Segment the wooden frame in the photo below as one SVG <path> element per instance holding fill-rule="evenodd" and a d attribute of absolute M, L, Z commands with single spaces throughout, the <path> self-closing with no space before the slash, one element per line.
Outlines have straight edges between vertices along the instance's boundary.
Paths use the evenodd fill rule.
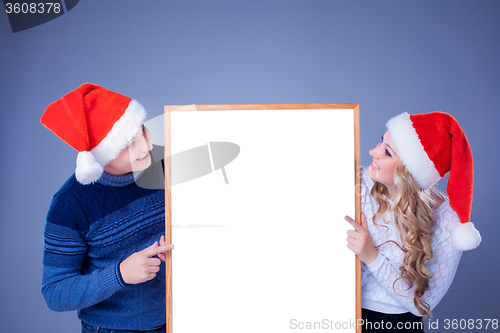
<path fill-rule="evenodd" d="M 171 151 L 172 137 L 171 139 L 172 131 L 172 118 L 172 112 L 197 111 L 246 111 L 250 110 L 255 111 L 268 110 L 270 113 L 273 110 L 297 110 L 300 112 L 309 110 L 311 115 L 319 110 L 348 110 L 352 111 L 353 122 L 354 146 L 354 163 L 355 205 L 354 214 L 357 221 L 360 221 L 360 177 L 359 173 L 360 167 L 359 138 L 359 104 L 235 104 L 231 105 L 177 105 L 165 106 L 165 156 L 175 155 L 179 151 Z M 175 183 L 175 177 L 172 179 L 171 160 L 166 158 L 165 169 L 166 176 L 165 191 L 165 209 L 166 231 L 166 239 L 167 243 L 173 243 L 177 245 L 175 239 L 172 239 L 172 224 L 176 225 L 172 221 L 172 181 Z M 167 314 L 167 333 L 173 333 L 173 329 L 172 278 L 173 273 L 172 268 L 172 253 L 169 251 L 166 259 L 166 281 L 167 295 L 166 300 Z M 352 253 L 352 260 L 355 260 L 355 310 L 355 319 L 361 319 L 361 263 Z M 223 167 L 222 169 L 226 182 L 228 181 Z M 361 327 L 357 327 L 355 332 L 361 332 Z M 176 249 L 173 253 L 174 258 L 176 255 Z M 204 330 L 210 332 L 210 328 Z M 261 332 L 267 332 L 265 328 Z M 175 333 L 182 333 L 180 330 Z M 226 125 L 231 126 L 230 122 Z M 259 318 L 253 318 L 255 321 Z M 343 246 L 346 247 L 345 241 Z"/>

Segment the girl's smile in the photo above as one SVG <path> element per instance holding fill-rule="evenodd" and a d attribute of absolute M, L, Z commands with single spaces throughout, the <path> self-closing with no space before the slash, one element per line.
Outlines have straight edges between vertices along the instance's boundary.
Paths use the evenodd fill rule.
<path fill-rule="evenodd" d="M 380 143 L 374 148 L 370 150 L 369 154 L 374 158 L 367 171 L 369 177 L 374 181 L 379 182 L 386 186 L 389 191 L 389 194 L 391 198 L 395 188 L 393 174 L 394 176 L 394 171 L 397 165 L 401 161 L 398 155 L 394 144 L 392 140 L 390 132 L 386 131 Z"/>

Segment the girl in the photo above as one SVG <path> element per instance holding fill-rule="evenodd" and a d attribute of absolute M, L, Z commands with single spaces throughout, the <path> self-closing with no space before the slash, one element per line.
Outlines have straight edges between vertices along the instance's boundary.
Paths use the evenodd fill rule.
<path fill-rule="evenodd" d="M 369 153 L 374 159 L 369 167 L 362 170 L 361 183 L 361 202 L 362 218 L 361 225 L 346 215 L 346 219 L 356 230 L 348 230 L 348 247 L 362 260 L 362 314 L 364 321 L 363 332 L 423 332 L 422 316 L 429 314 L 442 298 L 452 283 L 462 252 L 477 247 L 482 239 L 470 220 L 470 212 L 472 200 L 473 172 L 472 154 L 467 140 L 457 121 L 449 114 L 438 112 L 418 115 L 404 113 L 389 120 L 381 142 Z M 450 171 L 447 189 L 448 198 L 433 188 L 434 184 Z"/>

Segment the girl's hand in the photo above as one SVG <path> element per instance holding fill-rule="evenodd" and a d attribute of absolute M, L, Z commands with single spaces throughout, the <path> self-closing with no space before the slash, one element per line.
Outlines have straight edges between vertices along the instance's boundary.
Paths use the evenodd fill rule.
<path fill-rule="evenodd" d="M 172 249 L 174 245 L 159 245 L 156 240 L 155 243 L 143 250 L 132 254 L 122 262 L 119 264 L 120 273 L 124 282 L 127 284 L 136 284 L 145 282 L 153 279 L 158 271 L 160 270 L 159 265 L 161 264 L 161 260 L 155 257 L 161 254 Z"/>
<path fill-rule="evenodd" d="M 357 255 L 361 261 L 368 265 L 372 263 L 376 259 L 378 255 L 378 251 L 373 244 L 371 237 L 368 230 L 367 225 L 366 219 L 364 213 L 362 213 L 361 216 L 362 223 L 360 224 L 348 216 L 345 217 L 346 221 L 347 221 L 352 225 L 355 230 L 348 230 L 347 233 L 348 237 L 347 238 L 348 245 L 347 247 Z"/>

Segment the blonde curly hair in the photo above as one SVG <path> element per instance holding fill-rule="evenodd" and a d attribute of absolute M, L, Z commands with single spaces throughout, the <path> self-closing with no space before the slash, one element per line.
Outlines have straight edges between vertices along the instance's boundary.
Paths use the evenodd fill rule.
<path fill-rule="evenodd" d="M 401 276 L 393 282 L 393 286 L 400 278 L 404 281 L 410 290 L 415 284 L 413 303 L 420 314 L 425 315 L 431 314 L 430 306 L 421 298 L 429 288 L 429 281 L 433 275 L 424 265 L 433 259 L 433 252 L 431 244 L 434 231 L 430 228 L 434 222 L 433 210 L 441 205 L 445 200 L 444 195 L 434 188 L 426 190 L 421 190 L 404 165 L 400 162 L 396 167 L 394 173 L 394 183 L 397 189 L 392 199 L 394 204 L 392 209 L 386 198 L 389 194 L 387 187 L 376 181 L 370 193 L 379 206 L 373 217 L 374 222 L 378 215 L 387 224 L 385 219 L 390 212 L 394 213 L 394 222 L 402 244 L 390 240 L 380 244 L 377 248 L 389 242 L 395 243 L 404 253 L 404 259 L 400 269 Z"/>

